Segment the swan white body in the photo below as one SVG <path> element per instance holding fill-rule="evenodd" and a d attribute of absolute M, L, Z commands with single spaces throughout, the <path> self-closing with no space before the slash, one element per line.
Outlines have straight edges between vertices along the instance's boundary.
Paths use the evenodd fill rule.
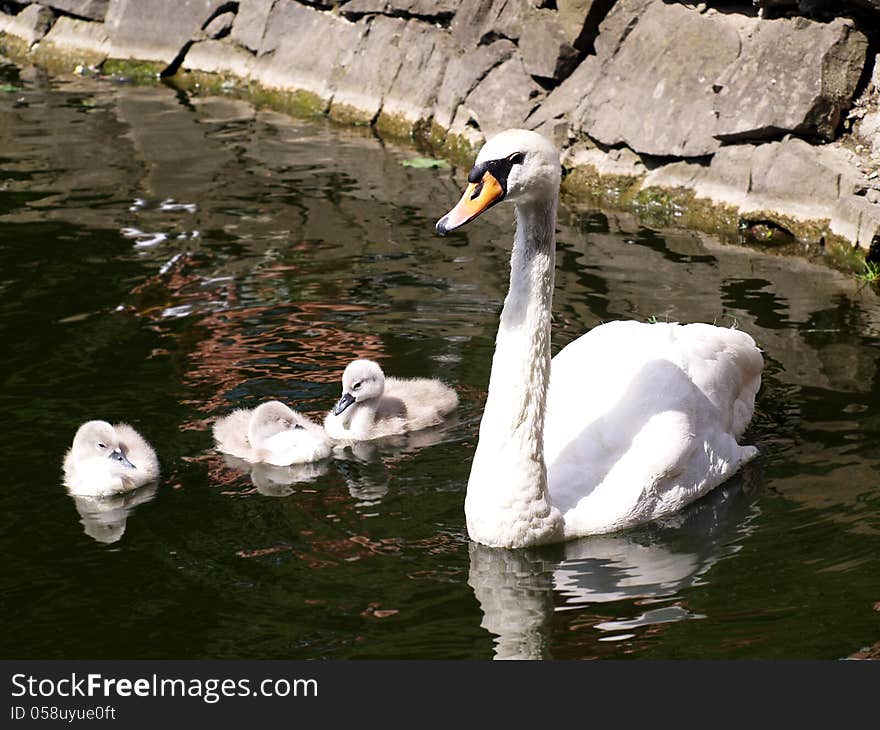
<path fill-rule="evenodd" d="M 520 547 L 614 531 L 670 514 L 707 493 L 756 454 L 756 448 L 737 444 L 751 418 L 764 360 L 749 334 L 704 324 L 685 325 L 612 322 L 593 329 L 550 359 L 550 324 L 555 262 L 555 228 L 560 176 L 559 154 L 547 140 L 532 131 L 509 130 L 493 138 L 481 149 L 462 201 L 436 225 L 441 234 L 464 224 L 502 198 L 516 203 L 517 230 L 511 257 L 510 288 L 501 315 L 487 399 L 464 504 L 470 538 L 489 546 Z"/>
<path fill-rule="evenodd" d="M 276 466 L 285 466 L 316 461 L 326 458 L 331 454 L 331 444 L 322 427 L 279 401 L 269 401 L 253 409 L 240 409 L 217 421 L 212 429 L 218 450 L 252 463 L 264 463 Z"/>
<path fill-rule="evenodd" d="M 436 379 L 417 378 L 411 379 L 386 378 L 379 365 L 371 360 L 355 360 L 346 367 L 342 380 L 342 396 L 336 406 L 325 418 L 324 429 L 330 437 L 339 441 L 365 441 L 415 431 L 440 424 L 458 405 L 458 397 L 453 389 Z"/>
<path fill-rule="evenodd" d="M 135 489 L 156 480 L 159 474 L 159 464 L 154 450 L 140 434 L 127 424 L 121 423 L 113 425 L 104 421 L 96 420 L 82 424 L 75 435 L 72 447 L 66 453 L 63 465 L 64 483 L 71 494 L 85 496 L 103 496 Z"/>

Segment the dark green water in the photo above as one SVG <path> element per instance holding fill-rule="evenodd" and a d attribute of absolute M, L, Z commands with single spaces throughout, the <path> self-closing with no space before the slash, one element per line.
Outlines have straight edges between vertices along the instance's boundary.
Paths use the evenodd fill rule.
<path fill-rule="evenodd" d="M 556 350 L 589 328 L 612 318 L 735 322 L 754 335 L 766 354 L 767 370 L 749 440 L 763 452 L 745 471 L 675 519 L 622 534 L 533 551 L 497 551 L 468 544 L 462 504 L 507 274 L 512 211 L 500 206 L 460 235 L 438 239 L 432 224 L 458 198 L 464 171 L 414 169 L 400 164 L 416 152 L 384 145 L 369 135 L 256 110 L 244 102 L 94 81 L 47 80 L 34 69 L 0 71 L 0 409 L 4 483 L 0 492 L 2 657 L 345 658 L 488 658 L 494 656 L 696 658 L 838 658 L 880 649 L 880 303 L 874 293 L 821 266 L 729 246 L 699 233 L 649 230 L 628 217 L 562 206 L 553 341 Z M 340 370 L 355 355 L 378 359 L 389 374 L 442 377 L 461 392 L 460 420 L 443 431 L 359 452 L 279 482 L 279 474 L 241 473 L 212 450 L 210 422 L 233 408 L 276 396 L 319 418 L 338 396 Z M 70 498 L 60 482 L 60 462 L 79 423 L 92 418 L 131 421 L 157 448 L 164 472 L 158 490 L 94 508 Z"/>

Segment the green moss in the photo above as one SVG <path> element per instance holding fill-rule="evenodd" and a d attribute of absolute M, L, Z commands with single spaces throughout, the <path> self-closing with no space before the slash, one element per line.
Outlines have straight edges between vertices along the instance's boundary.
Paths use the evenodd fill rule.
<path fill-rule="evenodd" d="M 825 260 L 833 267 L 845 273 L 852 275 L 856 278 L 861 278 L 869 265 L 862 250 L 845 241 L 837 240 L 826 246 Z"/>
<path fill-rule="evenodd" d="M 28 62 L 29 45 L 23 40 L 13 35 L 0 32 L 0 53 L 15 62 Z"/>
<path fill-rule="evenodd" d="M 223 95 L 250 101 L 257 106 L 266 107 L 296 116 L 307 117 L 324 115 L 327 110 L 327 102 L 314 93 L 298 90 L 289 91 L 270 88 L 254 82 L 249 82 L 229 73 L 215 73 L 187 70 L 182 70 L 172 76 L 164 77 L 163 82 L 168 85 L 194 95 Z"/>
<path fill-rule="evenodd" d="M 346 104 L 334 103 L 330 106 L 329 115 L 332 119 L 344 124 L 348 124 L 356 126 L 368 126 L 372 123 L 373 117 L 371 113 Z"/>
<path fill-rule="evenodd" d="M 31 53 L 32 61 L 45 69 L 51 74 L 60 74 L 73 73 L 79 67 L 100 67 L 106 61 L 106 55 L 92 51 L 65 48 L 43 41 Z"/>
<path fill-rule="evenodd" d="M 626 207 L 626 202 L 637 188 L 641 181 L 642 177 L 622 175 L 601 175 L 592 164 L 572 169 L 564 178 L 562 188 L 563 192 L 577 199 L 590 201 L 600 206 L 621 207 Z"/>
<path fill-rule="evenodd" d="M 404 140 L 412 140 L 416 135 L 416 125 L 412 122 L 401 115 L 397 114 L 389 114 L 382 112 L 376 120 L 375 126 L 378 133 L 384 138 Z"/>
<path fill-rule="evenodd" d="M 445 156 L 453 162 L 470 167 L 473 161 L 476 151 L 468 139 L 460 135 L 446 133 L 443 144 L 439 149 Z"/>
<path fill-rule="evenodd" d="M 880 264 L 873 262 L 866 261 L 863 262 L 863 270 L 855 275 L 857 279 L 866 283 L 875 284 L 880 283 Z"/>
<path fill-rule="evenodd" d="M 102 72 L 107 75 L 137 83 L 154 83 L 158 81 L 161 73 L 165 66 L 160 63 L 153 62 L 111 58 L 106 60 L 101 67 Z"/>

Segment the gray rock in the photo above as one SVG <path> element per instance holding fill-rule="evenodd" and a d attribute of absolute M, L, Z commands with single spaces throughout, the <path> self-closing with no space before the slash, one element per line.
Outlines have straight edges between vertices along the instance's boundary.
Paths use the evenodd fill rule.
<path fill-rule="evenodd" d="M 564 153 L 563 164 L 567 169 L 590 167 L 601 175 L 609 176 L 639 178 L 646 175 L 647 170 L 642 159 L 635 153 L 627 148 L 612 149 L 604 151 L 583 143 L 579 143 L 574 145 Z"/>
<path fill-rule="evenodd" d="M 746 199 L 750 191 L 752 159 L 754 155 L 755 145 L 729 145 L 721 148 L 713 156 L 707 170 L 695 180 L 694 191 L 697 196 L 716 200 L 741 207 L 746 206 Z"/>
<path fill-rule="evenodd" d="M 754 140 L 771 137 L 788 132 L 832 140 L 851 101 L 866 60 L 867 38 L 854 28 L 852 21 L 839 19 L 827 24 L 796 18 L 756 22 L 752 28 L 744 27 L 743 47 L 739 58 L 715 80 L 715 88 L 719 89 L 713 104 L 718 116 L 715 136 L 726 141 Z"/>
<path fill-rule="evenodd" d="M 598 25 L 614 4 L 614 0 L 557 0 L 556 4 L 558 11 L 559 22 L 565 33 L 568 43 L 580 51 L 586 51 L 590 49 L 594 40 L 598 34 Z"/>
<path fill-rule="evenodd" d="M 737 28 L 746 19 L 725 15 L 706 16 L 679 5 L 667 5 L 657 0 L 620 0 L 606 17 L 596 41 L 596 56 L 590 56 L 581 63 L 566 85 L 567 103 L 577 105 L 573 117 L 575 126 L 607 146 L 625 144 L 637 152 L 650 155 L 691 157 L 708 155 L 718 149 L 719 141 L 714 137 L 715 125 L 712 84 L 721 73 L 738 59 L 741 43 Z"/>
<path fill-rule="evenodd" d="M 758 210 L 777 210 L 804 220 L 831 218 L 833 207 L 839 197 L 853 194 L 865 188 L 853 154 L 838 147 L 813 147 L 801 139 L 789 138 L 782 142 L 756 146 L 752 159 L 749 198 L 749 207 Z"/>
<path fill-rule="evenodd" d="M 242 0 L 233 23 L 231 34 L 233 40 L 251 51 L 256 52 L 260 49 L 270 13 L 276 0 Z"/>
<path fill-rule="evenodd" d="M 472 50 L 464 51 L 459 49 L 452 52 L 447 69 L 439 88 L 434 113 L 434 121 L 444 129 L 450 129 L 459 107 L 482 80 L 495 68 L 511 57 L 516 51 L 516 47 L 510 40 L 498 40 L 488 45 L 480 46 Z"/>
<path fill-rule="evenodd" d="M 873 68 L 870 85 L 875 92 L 880 92 L 880 53 L 874 55 L 873 64 Z"/>
<path fill-rule="evenodd" d="M 42 4 L 54 9 L 77 16 L 78 18 L 90 20 L 103 21 L 105 17 L 109 4 L 109 0 L 47 0 Z"/>
<path fill-rule="evenodd" d="M 569 77 L 549 93 L 543 102 L 527 120 L 527 127 L 554 139 L 562 147 L 570 140 L 574 140 L 577 136 L 574 129 L 573 121 L 577 107 L 584 99 L 592 82 L 593 71 L 590 67 L 595 60 L 588 57 Z"/>
<path fill-rule="evenodd" d="M 52 46 L 66 53 L 82 53 L 84 62 L 88 64 L 96 64 L 109 57 L 110 45 L 104 24 L 63 16 L 58 18 L 52 27 L 43 39 L 42 46 Z"/>
<path fill-rule="evenodd" d="M 182 64 L 184 68 L 212 73 L 233 75 L 241 79 L 247 79 L 252 76 L 256 62 L 254 56 L 247 50 L 237 45 L 228 38 L 220 40 L 211 39 L 194 43 L 189 49 Z"/>
<path fill-rule="evenodd" d="M 206 39 L 217 39 L 229 34 L 231 30 L 236 13 L 232 12 L 224 12 L 212 19 L 203 29 L 202 33 Z"/>
<path fill-rule="evenodd" d="M 450 132 L 463 136 L 473 143 L 511 127 L 522 127 L 527 119 L 544 95 L 541 89 L 528 75 L 519 56 L 515 55 L 494 68 L 477 85 L 457 111 Z"/>
<path fill-rule="evenodd" d="M 585 133 L 607 147 L 624 144 L 639 153 L 660 156 L 696 157 L 710 155 L 719 149 L 721 140 L 756 140 L 792 132 L 805 135 L 831 137 L 850 100 L 865 60 L 865 39 L 847 19 L 824 24 L 803 19 L 767 21 L 735 14 L 702 13 L 680 4 L 667 4 L 659 0 L 619 0 L 603 21 L 594 56 L 588 56 L 562 85 L 550 94 L 547 111 L 541 109 L 530 124 L 536 127 L 570 120 L 573 131 Z"/>
<path fill-rule="evenodd" d="M 402 52 L 399 69 L 383 98 L 380 119 L 398 117 L 412 124 L 428 122 L 433 116 L 439 91 L 450 64 L 450 60 L 456 53 L 457 48 L 448 33 L 433 26 L 417 20 L 411 20 L 404 27 L 399 46 Z"/>
<path fill-rule="evenodd" d="M 527 0 L 462 0 L 450 25 L 450 29 L 455 40 L 464 48 L 469 48 L 489 40 L 494 40 L 500 37 L 515 40 L 519 39 L 524 20 L 534 9 Z"/>
<path fill-rule="evenodd" d="M 190 40 L 195 38 L 204 25 L 225 2 L 225 0 L 176 0 L 173 4 L 164 0 L 115 0 L 109 7 L 105 21 L 114 57 L 171 63 Z"/>
<path fill-rule="evenodd" d="M 858 138 L 871 147 L 872 154 L 876 155 L 880 155 L 880 109 L 866 113 L 860 121 L 855 131 Z"/>
<path fill-rule="evenodd" d="M 722 147 L 707 165 L 684 161 L 677 161 L 651 170 L 642 181 L 642 187 L 686 188 L 693 191 L 695 196 L 736 207 L 743 216 L 774 213 L 800 220 L 832 220 L 832 231 L 856 243 L 868 241 L 876 234 L 875 223 L 880 223 L 880 206 L 872 203 L 859 193 L 864 191 L 865 183 L 854 155 L 844 148 L 832 145 L 816 147 L 796 138 L 789 138 L 783 141 L 757 145 L 742 144 Z"/>
<path fill-rule="evenodd" d="M 9 34 L 21 39 L 29 46 L 39 42 L 48 32 L 55 20 L 55 15 L 51 10 L 39 4 L 30 4 L 16 15 L 8 19 L 4 31 Z"/>
<path fill-rule="evenodd" d="M 569 74 L 576 64 L 579 54 L 571 44 L 555 10 L 537 8 L 527 0 L 463 0 L 450 25 L 450 31 L 457 42 L 466 49 L 502 38 L 518 41 L 525 68 L 529 74 L 548 79 L 561 80 Z"/>
<path fill-rule="evenodd" d="M 460 5 L 459 0 L 351 0 L 342 4 L 339 9 L 342 14 L 358 17 L 365 15 L 380 14 L 395 16 L 413 16 L 428 19 L 432 18 L 442 22 L 451 18 Z"/>
<path fill-rule="evenodd" d="M 526 71 L 534 76 L 557 80 L 565 79 L 574 68 L 578 60 L 578 53 L 568 40 L 556 12 L 551 10 L 534 10 L 530 15 L 528 22 L 524 24 L 519 39 L 519 48 Z"/>
<path fill-rule="evenodd" d="M 361 37 L 349 62 L 337 68 L 333 75 L 334 90 L 331 114 L 355 121 L 370 122 L 375 121 L 382 107 L 384 98 L 401 69 L 405 52 L 402 42 L 407 20 L 376 15 L 365 25 L 366 31 Z"/>
<path fill-rule="evenodd" d="M 253 77 L 268 87 L 280 89 L 308 91 L 328 102 L 334 95 L 334 80 L 351 62 L 364 28 L 336 15 L 315 10 L 287 0 L 278 0 L 273 8 L 254 68 Z M 337 49 L 333 53 L 327 49 Z"/>
<path fill-rule="evenodd" d="M 857 246 L 868 250 L 876 237 L 880 236 L 880 205 L 871 202 L 864 197 L 853 195 L 848 195 L 840 198 L 833 210 L 830 225 L 832 232 L 851 241 Z"/>

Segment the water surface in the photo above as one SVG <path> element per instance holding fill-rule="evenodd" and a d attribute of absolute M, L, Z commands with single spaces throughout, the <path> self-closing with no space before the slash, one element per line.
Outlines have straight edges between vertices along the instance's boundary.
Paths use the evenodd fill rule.
<path fill-rule="evenodd" d="M 561 206 L 553 352 L 599 322 L 622 318 L 732 323 L 754 334 L 768 366 L 748 440 L 761 448 L 761 456 L 709 497 L 663 523 L 541 550 L 502 551 L 469 544 L 464 525 L 464 492 L 487 384 L 513 229 L 510 210 L 500 206 L 459 235 L 437 238 L 432 225 L 457 199 L 466 171 L 417 169 L 401 163 L 418 153 L 322 121 L 297 120 L 235 100 L 102 81 L 46 78 L 39 71 L 0 66 L 0 190 L 0 399 L 5 483 L 0 491 L 1 606 L 4 619 L 0 656 L 41 658 L 485 658 L 500 656 L 579 658 L 836 658 L 880 652 L 880 377 L 880 302 L 872 291 L 822 266 L 729 245 L 702 233 L 649 229 L 625 215 Z M 340 371 L 355 356 L 374 357 L 391 375 L 443 377 L 461 393 L 459 417 L 445 428 L 347 452 L 344 459 L 292 470 L 250 469 L 213 451 L 209 425 L 219 415 L 278 396 L 318 419 L 338 396 Z M 60 484 L 60 462 L 79 423 L 92 418 L 129 421 L 155 445 L 163 465 L 159 488 L 100 502 L 71 499 Z"/>

